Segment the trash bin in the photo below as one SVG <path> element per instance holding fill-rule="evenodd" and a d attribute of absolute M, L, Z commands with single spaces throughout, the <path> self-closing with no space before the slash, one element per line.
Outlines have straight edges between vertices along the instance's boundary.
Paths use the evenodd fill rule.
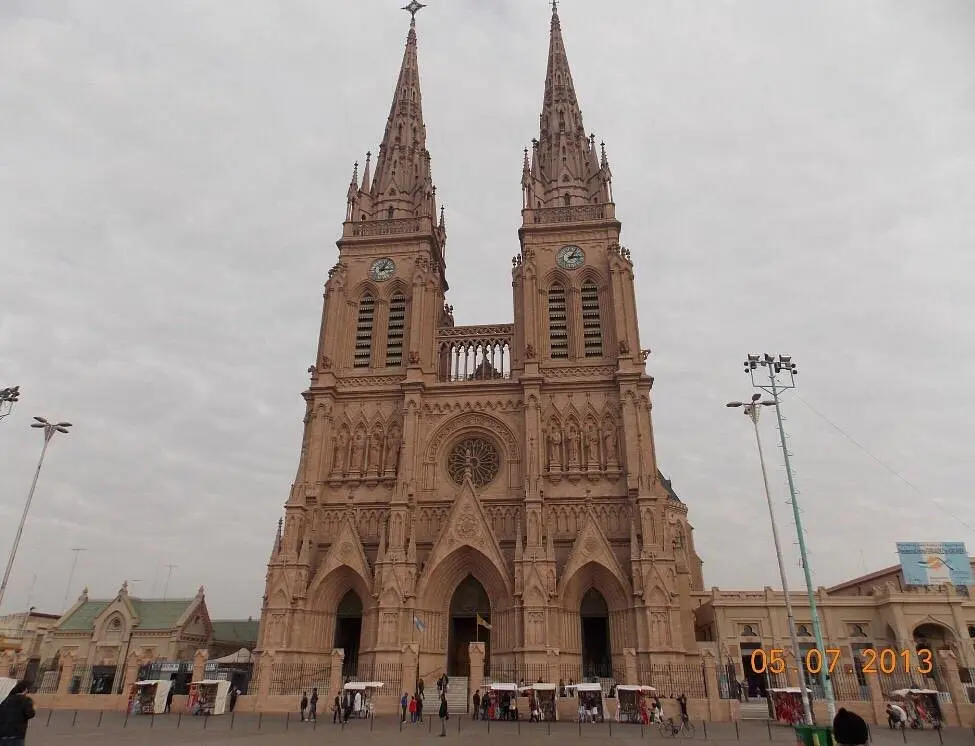
<path fill-rule="evenodd" d="M 797 746 L 834 746 L 832 728 L 827 726 L 823 726 L 799 724 L 794 726 L 797 738 Z"/>

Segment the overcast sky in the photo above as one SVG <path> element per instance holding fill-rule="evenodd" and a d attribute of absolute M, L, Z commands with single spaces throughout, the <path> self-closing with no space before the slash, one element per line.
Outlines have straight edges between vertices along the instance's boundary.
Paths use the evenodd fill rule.
<path fill-rule="evenodd" d="M 352 164 L 381 139 L 409 20 L 397 1 L 243 0 L 5 0 L 0 6 L 0 386 L 22 385 L 22 403 L 0 425 L 0 549 L 5 559 L 43 440 L 28 424 L 34 414 L 75 423 L 49 450 L 4 609 L 61 610 L 74 547 L 85 547 L 70 594 L 112 595 L 127 577 L 138 595 L 160 594 L 171 563 L 170 595 L 191 595 L 203 583 L 214 617 L 257 615 L 273 533 L 297 465 L 306 370 L 315 355 L 323 281 L 334 262 Z M 560 15 L 586 126 L 608 144 L 618 210 L 636 267 L 643 346 L 653 348 L 656 441 L 661 467 L 689 507 L 707 586 L 745 588 L 778 585 L 753 437 L 747 419 L 723 405 L 752 393 L 741 364 L 746 352 L 790 352 L 800 364 L 800 387 L 785 404 L 817 584 L 829 584 L 894 563 L 896 540 L 963 540 L 975 549 L 972 442 L 975 360 L 975 4 L 968 0 L 824 0 L 784 4 L 776 0 L 562 0 Z M 430 0 L 418 19 L 424 107 L 434 176 L 447 211 L 449 297 L 460 325 L 510 321 L 510 257 L 517 253 L 522 150 L 538 132 L 550 13 L 544 0 Z M 762 422 L 795 587 L 800 579 L 772 417 Z M 866 449 L 860 449 L 813 411 L 821 412 Z"/>

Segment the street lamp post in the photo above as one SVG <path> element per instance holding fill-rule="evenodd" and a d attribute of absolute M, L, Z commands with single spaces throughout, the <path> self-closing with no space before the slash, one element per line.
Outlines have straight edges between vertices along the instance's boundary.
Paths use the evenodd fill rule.
<path fill-rule="evenodd" d="M 785 432 L 780 400 L 780 392 L 794 388 L 797 365 L 790 356 L 784 355 L 774 356 L 769 354 L 759 355 L 749 354 L 744 364 L 745 372 L 750 375 L 753 386 L 771 395 L 775 409 L 790 496 L 808 599 L 815 643 L 819 654 L 819 679 L 827 706 L 828 717 L 831 724 L 835 717 L 836 705 L 828 663 L 830 659 L 826 651 L 815 595 L 798 498 Z M 767 383 L 757 378 L 759 368 L 766 369 L 768 374 Z"/>
<path fill-rule="evenodd" d="M 75 574 L 79 556 L 79 553 L 87 551 L 87 548 L 81 547 L 75 547 L 70 550 L 74 554 L 69 574 L 62 607 L 62 614 L 68 610 L 68 601 Z"/>
<path fill-rule="evenodd" d="M 31 424 L 32 428 L 44 429 L 44 442 L 41 453 L 16 534 L 0 588 L 0 606 L 2 603 L 12 569 L 33 498 L 38 479 L 49 443 L 56 433 L 67 433 L 71 423 L 61 422 L 54 424 L 41 417 L 35 417 L 36 422 Z"/>
<path fill-rule="evenodd" d="M 761 394 L 756 393 L 752 397 L 750 403 L 730 402 L 725 406 L 734 408 L 741 407 L 752 422 L 754 429 L 760 462 L 772 533 L 787 615 L 789 631 L 793 653 L 796 662 L 805 722 L 809 725 L 813 725 L 813 717 L 802 658 L 801 649 L 799 645 L 796 624 L 791 599 L 788 579 L 781 547 L 774 507 L 771 495 L 763 448 L 759 428 L 760 406 L 775 406 L 775 401 L 761 400 Z"/>
<path fill-rule="evenodd" d="M 19 386 L 11 387 L 0 389 L 0 420 L 7 416 L 12 412 L 13 406 L 19 399 L 20 394 Z"/>

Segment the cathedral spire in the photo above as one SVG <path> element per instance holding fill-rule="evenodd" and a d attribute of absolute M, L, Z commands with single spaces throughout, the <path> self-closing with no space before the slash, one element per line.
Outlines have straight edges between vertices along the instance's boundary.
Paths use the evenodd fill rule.
<path fill-rule="evenodd" d="M 375 164 L 375 172 L 370 184 L 370 160 L 367 160 L 362 187 L 365 197 L 359 219 L 385 219 L 427 216 L 436 221 L 437 213 L 430 164 L 430 155 L 426 145 L 426 131 L 423 117 L 418 60 L 418 47 L 415 15 L 424 5 L 412 1 L 404 10 L 410 11 L 412 17 L 400 70 L 383 138 Z"/>
<path fill-rule="evenodd" d="M 528 169 L 522 169 L 526 206 L 532 209 L 588 204 L 604 204 L 610 201 L 594 136 L 587 135 L 567 56 L 557 4 L 553 1 L 550 34 L 549 51 L 539 137 L 533 144 L 533 157 L 530 171 L 533 178 L 528 179 Z"/>

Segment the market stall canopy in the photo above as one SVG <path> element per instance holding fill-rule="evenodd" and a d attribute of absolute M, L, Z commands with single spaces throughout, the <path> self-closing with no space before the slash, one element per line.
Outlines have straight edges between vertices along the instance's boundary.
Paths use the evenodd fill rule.
<path fill-rule="evenodd" d="M 519 688 L 517 684 L 513 683 L 503 682 L 496 682 L 491 684 L 490 689 L 497 691 L 512 691 L 517 692 Z"/>
<path fill-rule="evenodd" d="M 568 685 L 567 684 L 566 689 L 571 689 L 583 692 L 591 692 L 602 691 L 602 687 L 601 684 L 594 682 L 584 682 L 580 683 Z"/>
<path fill-rule="evenodd" d="M 890 696 L 894 697 L 895 696 L 902 697 L 911 694 L 938 695 L 939 691 L 928 689 L 901 689 L 891 692 Z"/>
<path fill-rule="evenodd" d="M 657 691 L 654 687 L 647 685 L 619 685 L 616 687 L 617 691 L 630 691 L 653 692 Z"/>
<path fill-rule="evenodd" d="M 518 689 L 523 692 L 532 690 L 543 691 L 553 691 L 557 689 L 557 685 L 549 683 L 537 683 L 529 685 L 523 686 Z"/>
<path fill-rule="evenodd" d="M 209 661 L 210 663 L 225 664 L 231 664 L 235 663 L 246 664 L 254 662 L 254 654 L 249 650 L 245 648 L 241 648 L 239 651 L 223 657 Z"/>

